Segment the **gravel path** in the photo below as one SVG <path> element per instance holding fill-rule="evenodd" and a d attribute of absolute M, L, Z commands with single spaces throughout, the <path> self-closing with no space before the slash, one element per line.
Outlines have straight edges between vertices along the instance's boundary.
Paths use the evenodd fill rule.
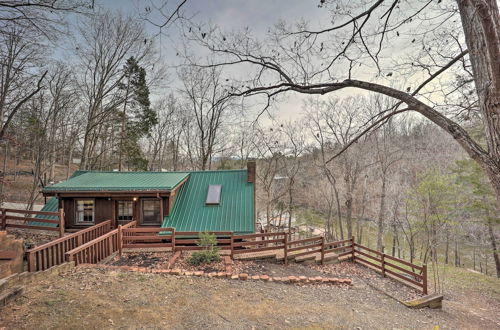
<path fill-rule="evenodd" d="M 37 329 L 60 328 L 85 329 L 148 329 L 152 328 L 201 329 L 327 328 L 368 329 L 432 329 L 437 325 L 444 329 L 492 329 L 500 327 L 497 319 L 485 319 L 477 313 L 457 312 L 452 305 L 445 304 L 443 310 L 410 310 L 361 281 L 355 282 L 353 287 L 343 286 L 291 285 L 276 283 L 203 278 L 166 276 L 158 274 L 126 272 L 96 269 L 77 269 L 54 279 L 48 279 L 26 288 L 24 295 L 0 310 L 0 328 L 13 329 Z"/>

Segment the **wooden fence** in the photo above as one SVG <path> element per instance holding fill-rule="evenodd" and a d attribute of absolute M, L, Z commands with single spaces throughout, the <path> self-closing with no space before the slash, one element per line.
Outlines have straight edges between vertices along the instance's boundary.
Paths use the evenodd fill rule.
<path fill-rule="evenodd" d="M 272 250 L 278 250 L 282 249 L 286 250 L 288 234 L 284 232 L 278 232 L 274 233 L 263 233 L 255 234 L 233 235 L 231 237 L 231 241 L 230 245 L 231 249 L 231 256 L 235 255 L 235 254 L 260 252 Z"/>
<path fill-rule="evenodd" d="M 299 240 L 287 241 L 284 247 L 284 257 L 285 265 L 287 265 L 289 257 L 295 258 L 310 255 L 314 255 L 320 253 L 321 259 L 321 264 L 324 264 L 325 246 L 324 236 L 316 236 Z"/>
<path fill-rule="evenodd" d="M 427 267 L 425 264 L 420 266 L 398 258 L 391 256 L 356 243 L 354 243 L 353 256 L 354 261 L 372 268 L 381 273 L 385 277 L 387 274 L 405 284 L 409 284 L 420 288 L 424 294 L 428 294 L 427 273 Z"/>
<path fill-rule="evenodd" d="M 204 248 L 195 244 L 200 240 L 198 239 L 199 232 L 189 232 L 185 231 L 181 232 L 175 231 L 175 228 L 142 227 L 140 228 L 132 228 L 122 229 L 122 239 L 123 243 L 122 248 L 172 248 L 172 251 L 181 250 L 199 250 Z M 217 240 L 217 247 L 222 250 L 231 249 L 231 242 L 232 232 L 222 231 L 219 232 L 213 231 L 206 232 L 215 235 Z"/>
<path fill-rule="evenodd" d="M 88 263 L 95 264 L 112 255 L 112 254 L 121 250 L 122 242 L 124 231 L 137 225 L 137 221 L 132 221 L 127 224 L 106 233 L 65 253 L 65 257 L 66 261 L 74 261 L 76 265 L 83 263 Z"/>
<path fill-rule="evenodd" d="M 122 248 L 152 248 L 175 247 L 175 228 L 144 227 L 136 228 L 138 227 L 131 227 L 119 226 L 118 228 L 120 237 L 123 244 L 120 248 L 120 253 Z"/>
<path fill-rule="evenodd" d="M 1 210 L 1 229 L 5 230 L 8 228 L 14 228 L 31 229 L 51 231 L 56 231 L 59 233 L 59 237 L 63 237 L 65 228 L 64 221 L 64 212 L 62 208 L 57 212 L 37 211 L 16 209 L 2 208 Z M 40 216 L 52 216 L 57 218 L 55 220 L 32 217 L 29 215 Z M 40 223 L 57 224 L 59 227 L 45 226 L 32 223 Z"/>
<path fill-rule="evenodd" d="M 26 254 L 28 262 L 28 271 L 33 272 L 47 269 L 53 266 L 65 262 L 65 253 L 71 250 L 95 239 L 110 231 L 111 227 L 111 220 L 108 220 L 77 232 L 60 238 L 34 248 L 27 251 Z"/>
<path fill-rule="evenodd" d="M 298 240 L 288 241 L 288 233 L 282 232 L 235 235 L 231 232 L 209 232 L 217 236 L 217 246 L 222 249 L 230 250 L 232 256 L 245 253 L 254 253 L 275 250 L 283 250 L 285 265 L 289 259 L 312 255 L 320 256 L 321 264 L 325 259 L 325 254 L 334 253 L 339 257 L 347 256 L 353 261 L 369 267 L 404 283 L 421 289 L 423 293 L 427 295 L 427 265 L 420 266 L 401 259 L 390 256 L 356 243 L 353 238 L 334 242 L 325 242 L 324 236 L 317 236 Z M 77 264 L 84 263 L 97 263 L 116 252 L 121 253 L 123 248 L 170 248 L 174 251 L 191 250 L 197 250 L 203 248 L 196 245 L 198 232 L 176 232 L 174 228 L 143 227 L 137 228 L 135 221 L 102 235 L 93 240 L 66 252 L 66 260 L 73 261 Z"/>
<path fill-rule="evenodd" d="M 197 232 L 189 232 L 185 231 L 183 232 L 175 232 L 175 244 L 173 248 L 174 251 L 185 250 L 200 250 L 204 248 L 204 247 L 196 245 L 199 240 L 198 235 L 201 233 Z M 217 247 L 221 250 L 232 250 L 231 246 L 233 233 L 225 231 L 210 231 L 206 233 L 215 235 L 217 240 Z"/>

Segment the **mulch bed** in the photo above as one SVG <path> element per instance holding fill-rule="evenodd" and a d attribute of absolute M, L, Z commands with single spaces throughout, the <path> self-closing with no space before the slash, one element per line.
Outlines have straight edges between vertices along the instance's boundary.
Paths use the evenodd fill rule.
<path fill-rule="evenodd" d="M 145 267 L 156 269 L 167 269 L 169 261 L 174 254 L 171 252 L 140 252 L 136 253 L 123 253 L 122 256 L 116 256 L 110 261 L 107 264 L 114 266 L 122 266 Z M 216 262 L 208 264 L 204 264 L 197 266 L 191 265 L 188 261 L 190 254 L 191 253 L 183 251 L 170 268 L 171 269 L 177 268 L 192 271 L 217 272 L 225 271 L 225 266 L 222 257 L 220 262 Z"/>
<path fill-rule="evenodd" d="M 186 252 L 182 252 L 181 256 L 179 257 L 171 267 L 172 269 L 177 268 L 184 269 L 190 271 L 218 272 L 225 272 L 226 269 L 222 257 L 219 262 L 214 262 L 207 264 L 196 265 L 192 265 L 188 262 L 190 253 Z"/>
<path fill-rule="evenodd" d="M 146 267 L 156 269 L 166 269 L 169 261 L 173 254 L 170 252 L 140 252 L 138 253 L 123 253 L 121 257 L 118 255 L 108 262 L 109 265 L 116 266 L 125 266 L 142 267 Z"/>

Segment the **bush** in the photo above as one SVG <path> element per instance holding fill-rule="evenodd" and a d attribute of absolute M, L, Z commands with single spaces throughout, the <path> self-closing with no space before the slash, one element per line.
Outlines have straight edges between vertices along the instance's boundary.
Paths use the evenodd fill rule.
<path fill-rule="evenodd" d="M 192 254 L 188 261 L 191 265 L 197 265 L 214 262 L 220 261 L 219 250 L 216 246 L 217 244 L 217 240 L 215 235 L 204 232 L 199 233 L 199 240 L 197 243 L 197 245 L 203 248 L 201 251 L 197 251 Z"/>

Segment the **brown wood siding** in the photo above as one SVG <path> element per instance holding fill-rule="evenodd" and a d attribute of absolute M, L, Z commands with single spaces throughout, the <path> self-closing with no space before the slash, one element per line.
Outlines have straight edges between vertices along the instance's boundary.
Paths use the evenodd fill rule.
<path fill-rule="evenodd" d="M 113 218 L 113 201 L 106 198 L 94 198 L 94 224 L 97 224 Z M 76 224 L 75 213 L 76 209 L 75 200 L 79 199 L 81 198 L 64 198 L 63 201 L 65 216 L 65 222 L 66 228 L 83 228 L 88 227 L 88 225 Z"/>
<path fill-rule="evenodd" d="M 88 225 L 77 224 L 75 220 L 75 210 L 76 212 L 75 200 L 80 199 L 94 199 L 94 224 L 97 224 L 107 220 L 111 220 L 116 221 L 117 211 L 116 209 L 117 205 L 116 201 L 121 200 L 132 200 L 133 196 L 116 196 L 108 197 L 83 196 L 78 198 L 70 197 L 62 197 L 61 200 L 64 207 L 65 215 L 65 221 L 67 229 L 79 229 L 87 227 Z M 152 196 L 144 196 L 138 195 L 137 201 L 134 201 L 134 210 L 133 215 L 135 220 L 138 220 L 139 224 L 141 223 L 141 210 L 140 212 L 142 198 L 155 198 Z M 169 197 L 161 196 L 163 204 L 164 216 L 170 214 L 172 204 Z M 161 218 L 160 224 L 163 220 Z"/>

